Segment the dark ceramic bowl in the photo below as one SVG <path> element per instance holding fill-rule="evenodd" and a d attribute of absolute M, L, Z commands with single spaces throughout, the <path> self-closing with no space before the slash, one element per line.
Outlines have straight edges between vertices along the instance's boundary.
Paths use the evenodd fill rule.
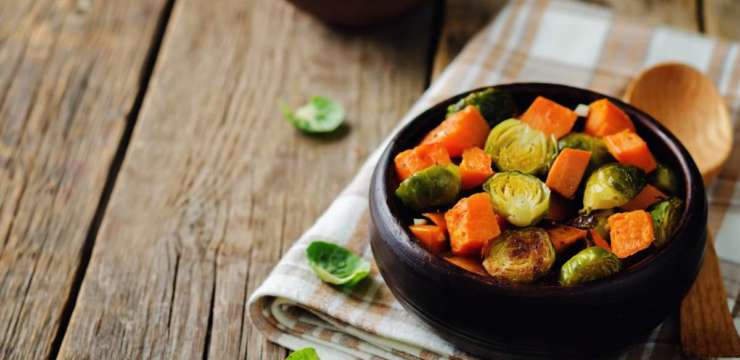
<path fill-rule="evenodd" d="M 430 325 L 443 337 L 469 353 L 487 358 L 506 356 L 527 358 L 548 356 L 587 357 L 614 352 L 644 337 L 669 315 L 676 312 L 681 301 L 695 279 L 701 264 L 706 237 L 707 203 L 702 178 L 692 158 L 676 137 L 645 113 L 617 99 L 587 90 L 560 85 L 536 83 L 520 83 L 496 86 L 512 94 L 520 109 L 525 109 L 539 94 L 571 108 L 606 97 L 629 115 L 657 158 L 671 165 L 683 181 L 681 193 L 686 206 L 675 236 L 667 246 L 631 264 L 614 276 L 597 282 L 571 287 L 544 284 L 508 285 L 497 283 L 491 278 L 465 271 L 428 252 L 411 239 L 406 229 L 413 215 L 404 209 L 393 193 L 398 183 L 393 170 L 393 158 L 401 151 L 412 147 L 444 118 L 446 107 L 469 93 L 457 95 L 427 110 L 404 127 L 390 142 L 375 168 L 370 189 L 370 206 L 373 223 L 371 243 L 374 256 L 383 278 L 395 296 L 403 305 Z"/>

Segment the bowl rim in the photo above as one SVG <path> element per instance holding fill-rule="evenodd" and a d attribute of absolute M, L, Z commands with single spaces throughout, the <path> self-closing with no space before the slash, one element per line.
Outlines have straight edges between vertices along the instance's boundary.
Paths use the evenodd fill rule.
<path fill-rule="evenodd" d="M 614 97 L 590 90 L 561 84 L 534 82 L 518 82 L 484 86 L 469 90 L 444 99 L 415 116 L 398 130 L 387 143 L 374 168 L 371 180 L 369 197 L 371 218 L 378 232 L 380 237 L 393 242 L 395 253 L 401 252 L 400 260 L 412 266 L 422 263 L 426 264 L 422 270 L 455 277 L 457 281 L 467 282 L 472 286 L 486 286 L 486 291 L 508 296 L 516 296 L 526 298 L 538 298 L 545 297 L 565 299 L 575 295 L 594 296 L 622 286 L 627 286 L 640 277 L 653 266 L 694 248 L 704 237 L 706 231 L 708 208 L 703 180 L 695 163 L 686 149 L 674 135 L 648 114 Z M 628 271 L 622 271 L 604 280 L 567 287 L 558 285 L 530 284 L 515 284 L 498 281 L 491 277 L 476 274 L 453 265 L 446 261 L 440 256 L 432 254 L 411 239 L 402 222 L 390 211 L 388 191 L 392 158 L 398 145 L 410 132 L 417 123 L 471 93 L 492 87 L 502 90 L 531 88 L 535 94 L 537 89 L 552 88 L 576 93 L 576 97 L 594 96 L 607 99 L 627 112 L 631 119 L 639 124 L 665 144 L 671 154 L 675 155 L 677 162 L 674 167 L 685 180 L 685 205 L 681 219 L 671 241 L 655 254 L 638 262 Z M 699 233 L 692 237 L 689 227 L 700 223 Z"/>

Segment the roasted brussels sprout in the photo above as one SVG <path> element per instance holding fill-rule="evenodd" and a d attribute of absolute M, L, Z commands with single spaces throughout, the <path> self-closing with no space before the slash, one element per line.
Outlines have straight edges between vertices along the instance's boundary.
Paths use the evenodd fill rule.
<path fill-rule="evenodd" d="M 312 241 L 306 249 L 306 254 L 309 265 L 316 274 L 323 281 L 335 285 L 339 285 L 350 287 L 367 277 L 370 271 L 370 263 L 362 258 L 354 254 L 345 248 L 339 245 L 322 241 Z"/>
<path fill-rule="evenodd" d="M 650 183 L 668 194 L 674 195 L 677 194 L 679 186 L 679 182 L 678 178 L 673 170 L 663 164 L 659 163 L 654 171 L 650 175 L 649 181 Z"/>
<path fill-rule="evenodd" d="M 490 196 L 496 213 L 506 218 L 509 223 L 522 227 L 531 225 L 542 219 L 549 209 L 550 189 L 537 177 L 516 172 L 500 172 L 491 177 L 484 183 L 483 188 Z"/>
<path fill-rule="evenodd" d="M 435 165 L 415 173 L 403 181 L 398 187 L 395 192 L 396 196 L 402 201 L 405 206 L 417 211 L 426 209 L 437 206 L 449 205 L 455 201 L 461 189 L 461 180 L 458 168 L 454 165 Z"/>
<path fill-rule="evenodd" d="M 655 239 L 654 242 L 656 246 L 661 247 L 669 242 L 681 217 L 682 201 L 676 197 L 672 197 L 655 204 L 650 207 L 649 211 L 653 219 Z"/>
<path fill-rule="evenodd" d="M 589 167 L 593 169 L 610 162 L 614 161 L 605 144 L 601 139 L 582 133 L 575 132 L 567 135 L 558 141 L 559 150 L 563 150 L 565 148 L 570 148 L 583 150 L 591 152 Z"/>
<path fill-rule="evenodd" d="M 496 240 L 491 242 L 484 251 L 484 257 L 483 266 L 492 277 L 502 280 L 519 283 L 526 283 L 534 281 L 547 273 L 555 261 L 556 254 L 553 246 L 546 231 L 540 228 L 532 227 L 528 228 L 506 231 Z"/>
<path fill-rule="evenodd" d="M 493 88 L 489 88 L 478 92 L 471 93 L 454 104 L 448 107 L 447 112 L 448 116 L 461 110 L 469 105 L 476 106 L 488 123 L 492 126 L 506 119 L 513 117 L 516 112 L 516 105 L 512 97 L 508 92 Z"/>
<path fill-rule="evenodd" d="M 485 151 L 492 157 L 495 167 L 500 171 L 518 171 L 522 173 L 536 175 L 546 173 L 558 152 L 555 137 L 547 136 L 542 132 L 530 127 L 525 123 L 515 119 L 508 119 L 495 126 L 490 132 L 485 145 Z"/>
<path fill-rule="evenodd" d="M 583 201 L 583 207 L 582 212 L 589 213 L 593 210 L 614 208 L 625 204 L 640 192 L 646 184 L 646 176 L 641 170 L 635 167 L 622 165 L 615 163 L 611 163 L 602 166 L 597 169 L 590 175 L 586 184 Z"/>
<path fill-rule="evenodd" d="M 613 209 L 607 209 L 605 210 L 600 210 L 592 212 L 588 214 L 583 214 L 573 219 L 570 223 L 573 226 L 582 229 L 593 229 L 599 233 L 603 239 L 609 239 L 609 232 L 608 217 L 615 213 Z"/>
<path fill-rule="evenodd" d="M 614 254 L 600 247 L 594 246 L 582 250 L 564 263 L 561 269 L 559 280 L 560 284 L 564 286 L 570 286 L 596 280 L 607 277 L 620 271 L 621 267 L 621 262 Z"/>

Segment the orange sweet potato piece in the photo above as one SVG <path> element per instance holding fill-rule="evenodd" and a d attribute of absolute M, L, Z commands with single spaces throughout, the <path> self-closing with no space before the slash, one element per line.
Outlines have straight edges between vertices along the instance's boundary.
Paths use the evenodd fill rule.
<path fill-rule="evenodd" d="M 485 270 L 482 266 L 480 260 L 471 257 L 463 256 L 456 256 L 445 256 L 444 259 L 450 263 L 459 267 L 463 269 L 483 276 L 489 276 Z"/>
<path fill-rule="evenodd" d="M 465 149 L 472 147 L 483 147 L 490 131 L 490 127 L 481 114 L 477 107 L 471 105 L 458 112 L 450 116 L 434 129 L 422 140 L 422 144 L 430 144 L 434 143 L 439 144 L 445 147 L 451 157 L 457 157 L 461 155 Z"/>
<path fill-rule="evenodd" d="M 426 212 L 428 213 L 423 213 L 422 215 L 430 220 L 444 232 L 446 232 L 447 231 L 447 227 L 444 215 L 444 213 L 438 213 Z"/>
<path fill-rule="evenodd" d="M 635 133 L 635 127 L 627 114 L 618 107 L 606 99 L 601 99 L 590 104 L 589 109 L 589 113 L 585 125 L 585 132 L 590 135 L 598 137 L 602 137 L 620 132 L 624 130 L 629 130 Z"/>
<path fill-rule="evenodd" d="M 611 247 L 607 241 L 600 235 L 598 231 L 597 231 L 593 229 L 589 230 L 590 235 L 592 240 L 593 240 L 595 245 L 611 252 Z"/>
<path fill-rule="evenodd" d="M 459 166 L 462 186 L 463 189 L 471 189 L 480 185 L 494 173 L 491 167 L 492 158 L 479 147 L 473 147 L 464 150 L 462 156 L 462 160 Z"/>
<path fill-rule="evenodd" d="M 439 254 L 447 249 L 447 240 L 444 233 L 439 226 L 433 225 L 410 225 L 409 229 L 423 247 L 433 254 Z"/>
<path fill-rule="evenodd" d="M 642 209 L 647 209 L 651 205 L 659 201 L 667 198 L 667 195 L 662 192 L 657 188 L 653 185 L 647 184 L 637 195 L 626 204 L 620 207 L 623 209 L 630 211 Z"/>
<path fill-rule="evenodd" d="M 445 148 L 439 144 L 423 144 L 411 149 L 406 150 L 398 154 L 394 160 L 397 176 L 402 181 L 414 173 L 436 164 L 442 165 L 451 163 L 451 159 Z"/>
<path fill-rule="evenodd" d="M 546 230 L 555 249 L 558 253 L 574 244 L 579 240 L 584 239 L 587 235 L 587 231 L 582 229 L 564 225 L 559 225 Z"/>
<path fill-rule="evenodd" d="M 521 116 L 521 120 L 526 123 L 531 127 L 539 130 L 548 135 L 553 135 L 557 138 L 561 138 L 570 132 L 577 119 L 577 114 L 572 110 L 542 96 L 538 96 L 532 103 L 523 115 Z"/>
<path fill-rule="evenodd" d="M 591 152 L 577 149 L 564 148 L 555 160 L 548 174 L 546 181 L 547 186 L 554 191 L 567 198 L 573 198 L 590 161 Z"/>
<path fill-rule="evenodd" d="M 634 211 L 619 213 L 612 215 L 608 218 L 608 222 L 610 229 L 610 235 L 612 252 L 620 258 L 625 258 L 647 248 L 654 240 L 654 232 L 652 216 L 647 212 L 643 210 L 636 210 Z"/>
<path fill-rule="evenodd" d="M 482 248 L 490 241 L 498 236 L 501 232 L 496 214 L 493 209 L 492 203 L 487 193 L 477 193 L 465 198 L 459 200 L 458 203 L 445 214 L 445 218 L 450 236 L 450 243 L 453 254 L 458 255 L 475 255 L 480 254 Z"/>
<path fill-rule="evenodd" d="M 656 161 L 644 140 L 637 134 L 627 130 L 604 137 L 603 139 L 609 151 L 619 162 L 623 164 L 635 166 L 641 169 L 646 173 L 653 171 L 657 165 Z"/>

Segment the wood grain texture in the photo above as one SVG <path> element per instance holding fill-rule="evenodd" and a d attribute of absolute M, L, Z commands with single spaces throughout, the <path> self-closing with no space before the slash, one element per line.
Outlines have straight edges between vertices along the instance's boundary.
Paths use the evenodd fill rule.
<path fill-rule="evenodd" d="M 504 0 L 492 0 L 488 1 L 472 0 L 445 1 L 443 13 L 443 19 L 436 51 L 434 55 L 431 79 L 435 80 L 446 67 L 464 47 L 472 37 L 493 20 L 507 2 Z"/>
<path fill-rule="evenodd" d="M 722 295 L 726 294 L 719 268 L 719 261 L 710 236 L 706 244 L 704 262 L 696 281 L 683 301 L 680 312 L 681 320 L 681 340 L 684 351 L 689 355 L 703 357 L 740 357 L 740 340 L 727 305 L 727 297 Z"/>
<path fill-rule="evenodd" d="M 360 164 L 422 92 L 427 72 L 426 59 L 431 12 L 428 8 L 391 26 L 351 34 L 331 29 L 280 1 L 222 0 L 216 6 L 210 2 L 185 0 L 176 2 L 146 98 L 111 200 L 60 353 L 60 358 L 214 358 L 283 359 L 286 351 L 267 342 L 252 328 L 245 313 L 246 300 L 290 245 L 316 218 L 354 174 Z M 342 137 L 308 137 L 297 132 L 280 116 L 279 101 L 297 105 L 316 93 L 333 97 L 347 107 L 350 131 Z"/>
<path fill-rule="evenodd" d="M 82 264 L 86 238 L 100 200 L 109 170 L 140 87 L 140 78 L 164 1 L 11 1 L 0 1 L 0 325 L 0 358 L 44 358 L 50 355 L 55 338 L 62 328 L 65 305 L 74 291 L 76 273 Z"/>
<path fill-rule="evenodd" d="M 736 0 L 704 0 L 702 3 L 703 20 L 705 33 L 734 41 L 740 40 L 740 27 L 738 23 L 740 22 L 740 3 Z"/>

